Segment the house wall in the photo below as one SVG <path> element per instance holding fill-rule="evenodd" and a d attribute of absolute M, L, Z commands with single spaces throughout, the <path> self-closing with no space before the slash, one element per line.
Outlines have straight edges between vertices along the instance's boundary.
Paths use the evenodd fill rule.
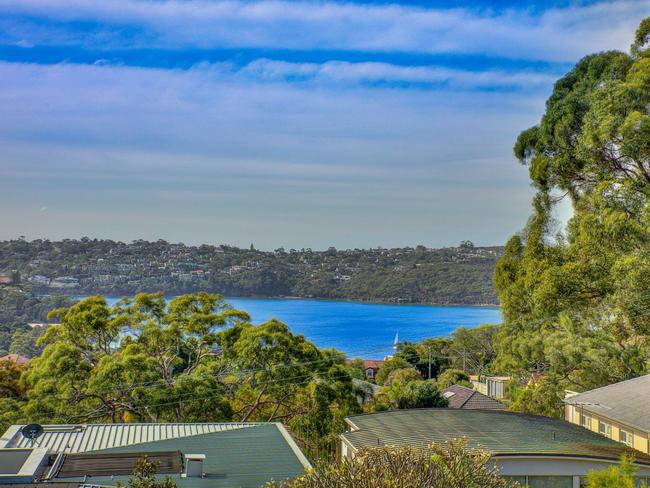
<path fill-rule="evenodd" d="M 510 477 L 520 481 L 522 477 L 527 479 L 533 487 L 537 486 L 565 488 L 580 488 L 580 480 L 585 478 L 590 471 L 606 469 L 612 465 L 619 464 L 615 461 L 586 458 L 559 456 L 501 456 L 493 459 L 493 464 L 503 477 Z M 636 476 L 647 482 L 650 478 L 650 466 L 637 466 L 638 470 Z M 345 458 L 354 455 L 353 449 L 342 439 L 341 446 L 341 457 Z"/>
<path fill-rule="evenodd" d="M 600 433 L 599 428 L 599 422 L 603 422 L 611 427 L 611 439 L 621 443 L 621 429 L 630 432 L 634 435 L 634 443 L 633 447 L 638 450 L 645 453 L 650 454 L 650 433 L 639 430 L 599 414 L 593 413 L 582 406 L 567 405 L 565 407 L 565 420 L 577 425 L 581 425 L 581 413 L 591 419 L 587 428 L 593 432 Z"/>
<path fill-rule="evenodd" d="M 547 488 L 579 488 L 589 472 L 606 469 L 613 464 L 617 464 L 613 461 L 559 457 L 554 457 L 538 456 L 540 457 L 500 458 L 495 460 L 495 466 L 503 476 L 512 478 L 521 482 L 527 482 L 533 488 L 540 486 Z M 650 467 L 640 467 L 636 475 L 639 480 L 647 483 L 650 476 Z"/>

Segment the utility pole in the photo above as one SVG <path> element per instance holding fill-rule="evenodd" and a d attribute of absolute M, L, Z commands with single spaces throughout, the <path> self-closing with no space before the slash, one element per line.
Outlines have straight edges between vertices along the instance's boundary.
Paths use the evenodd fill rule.
<path fill-rule="evenodd" d="M 432 373 L 432 347 L 430 344 L 428 347 L 428 379 L 431 379 Z"/>
<path fill-rule="evenodd" d="M 464 347 L 463 352 L 463 372 L 466 372 L 466 350 Z"/>

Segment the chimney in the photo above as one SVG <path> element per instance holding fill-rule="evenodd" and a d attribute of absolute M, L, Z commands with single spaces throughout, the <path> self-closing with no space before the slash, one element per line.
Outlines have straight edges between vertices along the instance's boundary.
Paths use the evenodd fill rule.
<path fill-rule="evenodd" d="M 205 458 L 205 454 L 185 454 L 184 458 L 185 462 L 185 468 L 182 477 L 196 477 L 203 478 L 205 473 L 204 474 L 203 466 Z"/>

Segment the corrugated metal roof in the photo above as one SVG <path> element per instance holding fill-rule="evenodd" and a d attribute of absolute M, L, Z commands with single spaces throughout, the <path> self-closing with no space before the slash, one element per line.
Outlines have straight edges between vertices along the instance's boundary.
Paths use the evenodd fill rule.
<path fill-rule="evenodd" d="M 467 438 L 468 447 L 484 449 L 494 455 L 546 455 L 592 457 L 618 460 L 623 452 L 632 451 L 638 463 L 650 464 L 650 456 L 640 452 L 629 450 L 620 444 L 580 427 L 558 419 L 493 410 L 442 409 L 429 409 L 402 410 L 354 416 L 347 419 L 354 429 L 341 435 L 354 449 L 378 447 L 386 445 L 406 445 L 424 447 L 432 443 L 442 443 L 452 439 Z"/>
<path fill-rule="evenodd" d="M 128 453 L 139 454 L 179 450 L 183 453 L 203 453 L 206 457 L 203 463 L 204 477 L 183 477 L 179 474 L 169 475 L 179 488 L 261 488 L 267 481 L 293 478 L 302 474 L 309 465 L 281 425 L 274 423 L 261 423 L 246 429 L 235 429 L 209 434 L 189 436 L 122 447 L 101 451 L 103 453 Z M 106 485 L 114 486 L 119 482 L 126 484 L 130 476 L 122 475 L 114 476 L 97 476 L 87 477 L 85 484 Z M 158 475 L 158 479 L 162 480 L 166 475 Z M 58 484 L 52 484 L 51 488 L 58 488 Z M 84 480 L 79 476 L 78 481 Z M 66 478 L 67 482 L 73 478 Z"/>
<path fill-rule="evenodd" d="M 650 416 L 647 409 L 650 404 L 650 374 L 624 381 L 581 393 L 566 398 L 564 403 L 576 405 L 580 408 L 600 415 L 646 432 L 650 432 Z"/>
<path fill-rule="evenodd" d="M 258 423 L 135 423 L 131 424 L 94 424 L 72 425 L 44 425 L 44 432 L 35 442 L 33 447 L 31 441 L 20 434 L 21 425 L 12 426 L 0 439 L 0 448 L 20 448 L 42 447 L 58 453 L 80 453 L 171 439 L 175 439 L 198 435 L 229 431 L 263 425 Z"/>

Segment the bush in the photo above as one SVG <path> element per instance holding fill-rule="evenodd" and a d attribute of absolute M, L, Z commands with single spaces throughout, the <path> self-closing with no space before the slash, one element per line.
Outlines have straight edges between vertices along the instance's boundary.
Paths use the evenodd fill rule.
<path fill-rule="evenodd" d="M 438 376 L 437 381 L 438 386 L 441 390 L 457 384 L 463 386 L 472 387 L 472 385 L 467 374 L 463 371 L 455 369 L 447 369 Z"/>
<path fill-rule="evenodd" d="M 636 469 L 633 464 L 634 460 L 633 456 L 622 455 L 620 466 L 610 466 L 607 470 L 591 471 L 588 475 L 586 488 L 635 488 L 635 483 L 634 473 L 636 473 Z"/>
<path fill-rule="evenodd" d="M 362 450 L 358 451 L 353 458 L 346 458 L 340 462 L 309 473 L 290 481 L 269 483 L 266 487 L 279 488 L 398 488 L 402 487 L 425 488 L 513 488 L 520 485 L 500 477 L 498 472 L 491 466 L 489 453 L 466 449 L 466 440 L 452 441 L 442 446 L 433 445 L 422 449 L 410 447 L 386 447 Z"/>

